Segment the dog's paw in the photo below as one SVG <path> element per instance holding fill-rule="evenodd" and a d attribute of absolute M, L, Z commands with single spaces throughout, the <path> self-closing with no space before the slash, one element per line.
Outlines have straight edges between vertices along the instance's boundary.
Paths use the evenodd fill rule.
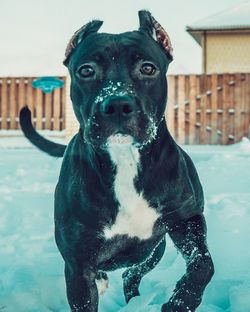
<path fill-rule="evenodd" d="M 99 271 L 96 278 L 96 282 L 99 296 L 102 296 L 106 291 L 109 286 L 109 282 L 107 274 L 104 272 L 100 271 L 100 273 Z"/>
<path fill-rule="evenodd" d="M 164 303 L 162 307 L 161 312 L 193 312 L 196 311 L 187 306 L 176 304 L 175 305 L 169 302 L 165 304 Z"/>

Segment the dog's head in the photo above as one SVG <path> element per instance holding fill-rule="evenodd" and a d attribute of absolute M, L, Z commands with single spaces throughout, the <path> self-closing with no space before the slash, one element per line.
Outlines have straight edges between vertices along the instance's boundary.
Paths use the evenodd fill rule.
<path fill-rule="evenodd" d="M 140 26 L 139 30 L 115 35 L 97 32 L 102 25 L 102 21 L 93 21 L 87 24 L 77 31 L 69 43 L 66 52 L 66 57 L 64 64 L 68 67 L 71 77 L 71 96 L 73 107 L 86 141 L 96 146 L 103 146 L 111 135 L 119 134 L 132 136 L 135 143 L 143 145 L 151 141 L 155 136 L 166 107 L 167 91 L 166 72 L 169 64 L 172 60 L 172 49 L 170 40 L 167 34 L 158 22 L 146 11 L 139 11 Z"/>

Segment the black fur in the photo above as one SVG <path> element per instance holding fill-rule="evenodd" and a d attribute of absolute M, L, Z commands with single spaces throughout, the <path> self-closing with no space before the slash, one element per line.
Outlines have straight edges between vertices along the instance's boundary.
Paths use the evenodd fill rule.
<path fill-rule="evenodd" d="M 145 16 L 149 13 L 140 13 L 140 30 L 117 35 L 103 34 L 91 32 L 81 40 L 67 56 L 67 64 L 71 77 L 71 97 L 75 113 L 80 125 L 80 132 L 72 139 L 65 152 L 60 175 L 55 194 L 55 230 L 56 242 L 65 262 L 65 273 L 68 300 L 72 311 L 98 312 L 98 294 L 95 280 L 100 278 L 100 271 L 107 271 L 123 267 L 128 267 L 123 276 L 125 297 L 127 302 L 133 297 L 139 295 L 139 285 L 143 276 L 155 267 L 163 255 L 165 248 L 165 236 L 167 232 L 186 260 L 187 271 L 178 283 L 170 300 L 162 306 L 162 311 L 171 312 L 194 311 L 201 302 L 203 291 L 213 275 L 213 263 L 206 244 L 206 226 L 203 214 L 204 202 L 202 188 L 195 168 L 190 158 L 174 141 L 167 129 L 164 117 L 167 95 L 166 71 L 170 61 L 168 57 L 151 35 L 151 21 Z M 105 238 L 103 231 L 104 227 L 114 224 L 120 207 L 113 189 L 116 170 L 106 146 L 108 137 L 118 132 L 132 136 L 139 147 L 140 163 L 134 184 L 137 194 L 143 194 L 144 198 L 161 216 L 154 225 L 152 235 L 147 239 L 117 235 L 110 239 Z M 141 65 L 148 61 L 155 66 L 156 70 L 152 75 L 143 74 Z M 79 74 L 83 64 L 91 64 L 94 75 L 83 77 Z M 149 121 L 154 119 L 155 130 Z"/>

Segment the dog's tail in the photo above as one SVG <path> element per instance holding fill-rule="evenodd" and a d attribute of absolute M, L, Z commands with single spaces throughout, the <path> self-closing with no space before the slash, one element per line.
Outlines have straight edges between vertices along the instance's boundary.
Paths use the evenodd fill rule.
<path fill-rule="evenodd" d="M 34 128 L 31 121 L 31 112 L 27 106 L 26 106 L 21 109 L 19 116 L 20 124 L 20 125 L 23 132 L 30 142 L 41 150 L 52 156 L 57 157 L 63 157 L 66 147 L 66 145 L 61 144 L 50 141 L 41 136 Z"/>

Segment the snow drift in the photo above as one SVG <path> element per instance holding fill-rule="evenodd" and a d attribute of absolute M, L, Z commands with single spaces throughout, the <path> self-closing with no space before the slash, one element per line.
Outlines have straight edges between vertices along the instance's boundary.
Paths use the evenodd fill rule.
<path fill-rule="evenodd" d="M 26 144 L 22 145 L 22 139 L 8 139 L 8 149 L 5 141 L 0 139 L 0 250 L 0 312 L 65 312 L 69 310 L 65 294 L 65 288 L 63 270 L 63 262 L 54 242 L 53 207 L 53 194 L 62 160 L 52 158 Z M 184 147 L 195 162 L 201 180 L 204 187 L 206 203 L 205 212 L 208 228 L 208 244 L 214 260 L 216 272 L 204 295 L 202 305 L 198 308 L 197 312 L 250 312 L 250 250 L 249 246 L 250 216 L 250 145 L 249 139 L 243 139 L 241 143 L 226 147 L 218 146 L 188 146 Z M 178 278 L 184 273 L 185 267 L 183 259 L 176 251 L 171 241 L 167 238 L 167 246 L 165 255 L 157 267 L 143 279 L 140 289 L 141 296 L 133 299 L 127 306 L 123 297 L 121 276 L 122 269 L 109 274 L 110 282 L 109 289 L 100 300 L 100 312 L 159 312 L 161 304 L 167 301 L 173 289 Z"/>

